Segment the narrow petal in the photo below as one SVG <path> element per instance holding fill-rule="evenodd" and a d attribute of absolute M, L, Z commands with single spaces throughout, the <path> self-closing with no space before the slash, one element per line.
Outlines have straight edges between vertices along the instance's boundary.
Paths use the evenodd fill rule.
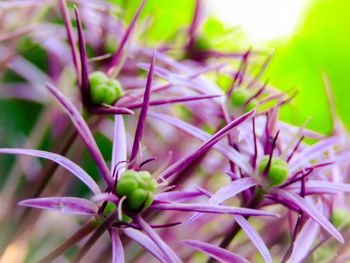
<path fill-rule="evenodd" d="M 81 92 L 82 96 L 83 104 L 86 105 L 90 104 L 90 87 L 88 75 L 88 61 L 85 43 L 81 21 L 79 13 L 77 8 L 75 6 L 75 13 L 76 17 L 78 34 L 79 46 L 80 53 L 81 71 L 81 80 L 80 78 L 81 86 Z"/>
<path fill-rule="evenodd" d="M 325 217 L 316 207 L 306 200 L 298 195 L 288 191 L 280 189 L 275 189 L 273 193 L 282 198 L 301 209 L 303 211 L 311 218 L 315 221 L 331 235 L 340 242 L 344 244 L 344 240 L 342 236 L 339 232 Z"/>
<path fill-rule="evenodd" d="M 266 245 L 259 234 L 255 230 L 243 216 L 238 215 L 234 215 L 233 217 L 250 239 L 252 242 L 256 247 L 261 254 L 264 259 L 266 263 L 272 263 L 273 261 L 270 253 Z"/>
<path fill-rule="evenodd" d="M 232 207 L 221 205 L 204 204 L 194 203 L 155 203 L 150 207 L 154 210 L 170 210 L 177 211 L 198 212 L 218 214 L 244 215 L 251 216 L 267 216 L 280 217 L 277 214 L 254 209 L 237 207 Z"/>
<path fill-rule="evenodd" d="M 98 194 L 94 195 L 91 199 L 92 201 L 98 203 L 106 201 L 110 201 L 116 203 L 120 202 L 119 201 L 119 198 L 115 195 L 114 194 L 105 192 L 105 193 Z"/>
<path fill-rule="evenodd" d="M 155 201 L 168 202 L 184 202 L 204 195 L 202 192 L 198 191 L 171 191 L 167 192 L 164 192 L 156 194 L 154 198 Z"/>
<path fill-rule="evenodd" d="M 27 199 L 19 202 L 18 204 L 22 206 L 37 208 L 51 210 L 57 210 L 65 214 L 88 215 L 93 215 L 97 212 L 97 208 L 96 204 L 88 200 L 82 198 L 70 197 L 49 197 L 45 198 L 41 198 Z"/>
<path fill-rule="evenodd" d="M 145 4 L 146 0 L 142 0 L 142 1 L 130 24 L 125 33 L 117 50 L 115 54 L 114 54 L 108 67 L 107 74 L 110 75 L 111 75 L 116 67 L 117 67 L 121 57 L 123 53 L 124 48 L 128 40 L 129 39 L 134 28 L 137 20 Z"/>
<path fill-rule="evenodd" d="M 311 219 L 308 219 L 301 230 L 297 237 L 294 244 L 294 248 L 290 257 L 288 261 L 289 263 L 296 262 L 301 262 L 311 249 L 313 244 L 316 239 L 319 232 L 319 224 L 315 221 Z"/>
<path fill-rule="evenodd" d="M 182 103 L 200 100 L 207 99 L 216 98 L 222 96 L 220 95 L 205 95 L 203 96 L 192 96 L 179 98 L 169 99 L 162 99 L 151 101 L 149 102 L 149 106 L 158 106 L 172 104 L 178 103 Z M 133 109 L 141 107 L 144 104 L 142 103 L 135 103 L 133 104 L 124 106 L 129 109 Z"/>
<path fill-rule="evenodd" d="M 110 172 L 97 145 L 86 123 L 76 108 L 69 99 L 62 94 L 59 90 L 50 84 L 45 85 L 51 93 L 56 99 L 60 103 L 61 107 L 65 110 L 71 119 L 81 138 L 89 151 L 101 173 L 108 186 L 112 189 L 114 188 L 114 184 L 110 176 Z"/>
<path fill-rule="evenodd" d="M 76 46 L 76 41 L 74 35 L 70 17 L 69 14 L 66 3 L 66 0 L 59 0 L 59 4 L 61 13 L 63 18 L 66 30 L 67 36 L 71 51 L 74 65 L 78 77 L 78 81 L 80 84 L 80 64 L 79 66 L 80 60 L 78 54 L 78 52 Z"/>
<path fill-rule="evenodd" d="M 113 114 L 114 115 L 124 114 L 129 115 L 133 115 L 134 113 L 133 111 L 127 108 L 123 107 L 110 106 L 106 107 L 101 106 L 97 107 L 91 107 L 91 112 L 94 114 L 109 115 Z"/>
<path fill-rule="evenodd" d="M 337 145 L 341 143 L 341 139 L 337 136 L 333 136 L 323 140 L 307 148 L 301 152 L 296 156 L 296 154 L 293 158 L 290 163 L 290 167 L 293 167 L 290 172 L 290 174 L 292 174 L 299 170 L 303 165 L 304 164 L 313 159 L 317 157 L 322 155 L 324 151 L 326 151 Z"/>
<path fill-rule="evenodd" d="M 116 167 L 118 163 L 127 160 L 127 152 L 126 137 L 124 121 L 123 116 L 117 115 L 114 118 L 114 131 L 113 140 L 112 159 L 111 170 L 114 171 L 116 170 L 114 169 L 118 169 L 118 173 L 116 176 L 116 178 L 120 177 L 117 175 L 120 174 L 125 171 L 125 167 L 124 166 L 120 167 Z"/>
<path fill-rule="evenodd" d="M 329 193 L 350 192 L 350 184 L 342 183 L 336 183 L 329 181 L 328 181 L 308 180 L 306 184 L 306 190 L 309 191 L 311 190 L 314 191 L 316 190 L 320 192 L 325 191 L 323 192 Z M 300 184 L 294 184 L 287 188 L 291 189 L 296 190 L 300 189 Z"/>
<path fill-rule="evenodd" d="M 157 245 L 164 255 L 167 260 L 166 262 L 173 262 L 175 263 L 182 262 L 178 257 L 174 251 L 168 246 L 152 228 L 152 227 L 145 222 L 139 215 L 136 219 L 137 222 L 143 230 L 149 237 Z"/>
<path fill-rule="evenodd" d="M 119 237 L 118 233 L 116 229 L 111 228 L 109 231 L 110 237 L 111 237 L 112 247 L 112 263 L 124 263 L 125 261 L 124 255 L 124 251 L 122 243 Z"/>
<path fill-rule="evenodd" d="M 221 262 L 230 263 L 249 263 L 249 261 L 242 257 L 237 254 L 230 251 L 210 244 L 203 242 L 195 240 L 186 240 L 182 241 L 182 243 L 196 250 L 202 251 L 203 252 L 209 256 L 212 257 Z"/>
<path fill-rule="evenodd" d="M 251 118 L 256 111 L 252 110 L 236 119 L 217 132 L 201 145 L 198 149 L 184 157 L 179 160 L 170 166 L 159 175 L 164 179 L 167 179 L 172 175 L 180 171 L 186 167 L 199 156 L 207 151 L 223 138 L 234 128 L 238 127 L 240 125 Z"/>
<path fill-rule="evenodd" d="M 135 159 L 136 158 L 139 151 L 141 141 L 144 129 L 146 123 L 146 119 L 148 110 L 151 91 L 151 87 L 153 78 L 155 60 L 155 56 L 156 52 L 154 52 L 151 64 L 150 71 L 149 71 L 145 90 L 144 95 L 143 102 L 138 122 L 135 134 L 132 150 L 130 157 L 130 162 L 132 163 Z"/>
<path fill-rule="evenodd" d="M 153 112 L 149 112 L 148 116 L 168 123 L 197 138 L 202 141 L 206 141 L 210 139 L 211 135 L 200 129 L 174 117 L 167 115 L 159 113 Z M 244 159 L 240 153 L 233 148 L 228 146 L 220 142 L 212 147 L 217 150 L 222 154 L 232 161 L 239 167 L 248 174 L 252 174 L 253 171 L 251 166 L 248 161 Z"/>
<path fill-rule="evenodd" d="M 208 202 L 210 204 L 219 204 L 243 191 L 244 191 L 258 184 L 256 180 L 252 178 L 249 177 L 247 178 L 238 179 L 230 183 L 219 189 L 216 193 L 212 195 Z M 191 217 L 191 218 L 188 222 L 188 223 L 192 223 L 199 218 L 201 214 L 198 214 L 198 213 Z"/>
<path fill-rule="evenodd" d="M 135 241 L 154 256 L 162 262 L 167 262 L 167 260 L 165 256 L 155 243 L 147 236 L 137 230 L 129 228 L 127 228 L 122 230 L 126 235 Z"/>
<path fill-rule="evenodd" d="M 27 155 L 42 158 L 48 159 L 58 164 L 66 169 L 79 179 L 95 194 L 100 194 L 101 192 L 100 188 L 92 178 L 79 166 L 73 162 L 66 158 L 60 155 L 53 153 L 44 151 L 28 149 L 8 148 L 0 148 L 0 153 L 10 154 L 23 155 Z"/>

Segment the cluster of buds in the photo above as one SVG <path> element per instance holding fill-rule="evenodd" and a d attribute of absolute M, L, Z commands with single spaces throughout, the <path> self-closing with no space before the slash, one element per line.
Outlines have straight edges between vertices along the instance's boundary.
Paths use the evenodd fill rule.
<path fill-rule="evenodd" d="M 117 6 L 107 3 L 76 1 L 80 7 L 73 7 L 78 32 L 74 33 L 69 8 L 64 0 L 59 0 L 57 5 L 18 1 L 4 5 L 13 12 L 30 11 L 35 14 L 47 9 L 57 11 L 64 23 L 59 26 L 50 23 L 51 16 L 45 17 L 45 23 L 11 32 L 0 32 L 0 40 L 15 45 L 23 33 L 37 42 L 49 56 L 49 67 L 39 70 L 34 64 L 9 48 L 0 47 L 6 62 L 5 73 L 12 70 L 25 81 L 20 85 L 11 82 L 8 93 L 9 97 L 42 104 L 44 117 L 28 139 L 33 146 L 36 137 L 51 140 L 45 150 L 29 149 L 29 145 L 0 149 L 1 154 L 24 155 L 47 159 L 47 164 L 32 163 L 22 171 L 22 163 L 15 163 L 11 177 L 4 185 L 7 201 L 0 219 L 1 223 L 13 220 L 14 228 L 4 234 L 4 242 L 0 239 L 0 252 L 6 260 L 14 247 L 34 240 L 38 234 L 42 237 L 38 251 L 32 251 L 28 245 L 22 250 L 23 260 L 39 259 L 43 262 L 51 262 L 56 259 L 86 262 L 107 262 L 111 257 L 113 262 L 151 262 L 155 258 L 162 262 L 251 262 L 305 262 L 310 259 L 327 261 L 336 256 L 339 263 L 348 260 L 345 246 L 341 245 L 350 235 L 346 228 L 347 199 L 350 152 L 348 135 L 334 114 L 334 131 L 328 136 L 306 129 L 307 121 L 301 128 L 279 120 L 279 108 L 289 103 L 295 94 L 283 93 L 262 82 L 261 78 L 271 58 L 267 56 L 256 76 L 250 73 L 251 57 L 256 61 L 262 60 L 259 53 L 249 50 L 230 52 L 214 49 L 201 31 L 203 1 L 195 0 L 193 19 L 184 42 L 172 48 L 159 45 L 159 50 L 155 51 L 137 39 L 137 22 L 147 1 L 142 1 L 129 25 L 124 27 L 123 19 L 109 14 Z M 50 229 L 57 221 L 52 222 L 39 212 L 28 213 L 30 208 L 38 208 L 72 215 L 68 232 L 74 231 L 74 235 L 58 231 L 53 234 Z M 18 176 L 22 172 L 26 174 L 28 191 L 5 190 L 21 187 L 23 180 Z M 115 54 L 108 54 L 106 40 L 115 39 Z M 64 89 L 62 83 L 71 83 L 79 90 L 79 97 L 73 89 Z M 64 238 L 64 242 L 53 249 L 47 247 L 46 240 L 57 243 Z M 58 47 L 71 51 L 71 58 L 62 58 L 63 52 Z M 51 103 L 51 96 L 62 107 L 64 114 Z M 106 231 L 109 235 L 109 241 L 97 242 Z M 173 50 L 181 51 L 180 59 L 171 56 Z M 65 168 L 73 177 L 66 177 L 59 167 Z M 39 40 L 44 36 L 52 41 L 47 45 Z M 319 253 L 320 246 L 327 246 L 327 253 Z M 42 130 L 53 130 L 48 139 Z M 58 26 L 61 34 L 52 38 Z M 84 155 L 85 148 L 90 153 L 90 159 Z M 88 58 L 87 46 L 93 55 Z M 309 145 L 304 138 L 314 140 Z M 34 230 L 28 229 L 28 225 L 34 225 Z M 78 251 L 65 253 L 77 247 Z M 93 165 L 84 164 L 92 159 Z M 78 187 L 74 177 L 80 180 Z"/>

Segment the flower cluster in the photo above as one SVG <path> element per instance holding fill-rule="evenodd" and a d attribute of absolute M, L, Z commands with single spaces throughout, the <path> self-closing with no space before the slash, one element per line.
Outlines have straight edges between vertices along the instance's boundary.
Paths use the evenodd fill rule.
<path fill-rule="evenodd" d="M 61 24 L 47 23 L 20 26 L 0 35 L 1 41 L 16 44 L 24 35 L 39 45 L 49 57 L 49 68 L 40 69 L 31 61 L 7 47 L 0 45 L 1 58 L 9 71 L 16 73 L 24 81 L 8 85 L 7 97 L 30 101 L 42 105 L 42 116 L 28 141 L 41 147 L 33 138 L 46 139 L 48 129 L 50 143 L 44 151 L 30 147 L 0 148 L 0 154 L 23 155 L 50 160 L 43 163 L 33 161 L 28 165 L 23 165 L 19 159 L 4 186 L 3 224 L 12 220 L 15 227 L 0 240 L 0 250 L 7 259 L 13 248 L 30 240 L 38 243 L 39 249 L 26 246 L 24 258 L 50 262 L 57 259 L 79 262 L 137 262 L 152 262 L 155 258 L 162 262 L 275 262 L 305 262 L 310 259 L 327 261 L 336 255 L 340 261 L 346 259 L 346 249 L 342 245 L 350 234 L 346 229 L 346 192 L 350 192 L 348 178 L 350 154 L 348 136 L 335 115 L 333 134 L 326 136 L 307 129 L 308 119 L 300 128 L 279 120 L 279 109 L 293 99 L 295 92 L 280 92 L 261 80 L 270 59 L 252 50 L 242 51 L 223 51 L 211 46 L 200 31 L 203 18 L 203 1 L 195 0 L 193 19 L 187 30 L 186 38 L 173 47 L 161 44 L 155 50 L 137 38 L 143 25 L 137 23 L 147 1 L 142 1 L 128 25 L 111 13 L 117 6 L 101 2 L 73 1 L 80 6 L 69 9 L 65 0 L 59 0 L 53 5 L 48 1 L 18 1 L 2 4 L 12 12 L 32 12 L 38 15 L 46 9 L 53 13 L 46 17 L 48 21 L 53 17 L 61 19 Z M 49 230 L 60 219 L 49 222 L 39 210 L 27 210 L 30 207 L 70 214 L 70 233 Z M 23 181 L 18 176 L 25 173 L 27 191 L 19 193 L 7 186 Z M 264 58 L 260 70 L 253 75 L 249 69 Z M 109 53 L 108 41 L 113 38 L 113 53 Z M 320 246 L 326 246 L 328 250 L 320 254 Z M 109 146 L 103 148 L 102 140 Z M 68 171 L 73 177 L 64 175 Z"/>

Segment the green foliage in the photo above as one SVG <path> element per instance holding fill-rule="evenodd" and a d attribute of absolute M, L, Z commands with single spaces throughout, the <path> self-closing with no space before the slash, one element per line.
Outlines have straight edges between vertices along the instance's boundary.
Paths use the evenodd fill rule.
<path fill-rule="evenodd" d="M 287 107 L 282 110 L 282 119 L 298 124 L 303 123 L 308 116 L 312 116 L 312 120 L 309 127 L 328 134 L 332 128 L 327 97 L 322 79 L 322 73 L 325 73 L 329 77 L 335 99 L 337 112 L 348 128 L 350 128 L 350 119 L 348 99 L 350 95 L 350 78 L 350 67 L 347 65 L 350 58 L 350 37 L 349 33 L 350 21 L 348 18 L 347 10 L 349 10 L 350 4 L 348 0 L 321 0 L 319 1 L 313 1 L 313 5 L 309 9 L 305 16 L 305 20 L 301 23 L 297 34 L 286 44 L 278 47 L 276 55 L 269 70 L 266 75 L 270 77 L 271 83 L 275 86 L 282 89 L 287 89 L 291 87 L 298 87 L 300 91 L 292 107 Z"/>

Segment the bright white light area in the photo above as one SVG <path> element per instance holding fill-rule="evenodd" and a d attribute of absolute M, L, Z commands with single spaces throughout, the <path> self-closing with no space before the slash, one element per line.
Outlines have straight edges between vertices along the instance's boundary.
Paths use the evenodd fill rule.
<path fill-rule="evenodd" d="M 241 26 L 251 42 L 254 43 L 258 41 L 266 41 L 291 35 L 297 26 L 299 19 L 308 4 L 309 0 L 208 0 L 208 12 L 211 13 L 226 24 L 236 26 Z"/>

